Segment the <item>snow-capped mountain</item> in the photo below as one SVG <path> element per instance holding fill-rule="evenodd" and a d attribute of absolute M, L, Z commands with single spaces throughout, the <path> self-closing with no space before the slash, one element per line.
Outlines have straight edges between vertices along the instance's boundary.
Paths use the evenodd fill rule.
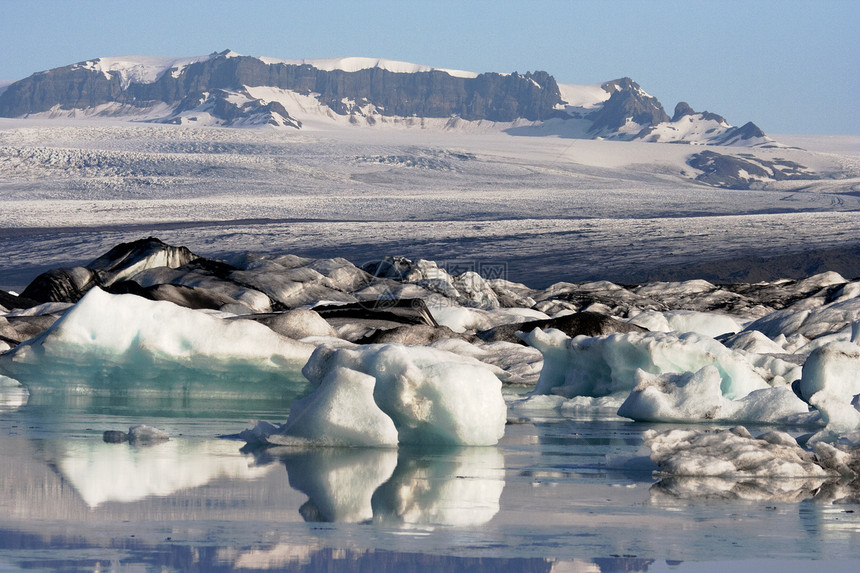
<path fill-rule="evenodd" d="M 680 104 L 670 119 L 659 102 L 628 77 L 593 86 L 560 85 L 548 72 L 509 73 L 474 73 L 371 58 L 283 60 L 245 56 L 229 51 L 204 56 L 187 58 L 122 57 L 100 58 L 42 72 L 13 83 L 0 93 L 0 117 L 123 117 L 134 121 L 239 127 L 267 125 L 301 130 L 307 120 L 370 126 L 389 123 L 457 128 L 467 122 L 491 122 L 503 129 L 534 127 L 573 137 L 682 143 L 755 146 L 772 143 L 753 123 L 736 129 L 715 114 L 694 112 L 685 104 Z"/>

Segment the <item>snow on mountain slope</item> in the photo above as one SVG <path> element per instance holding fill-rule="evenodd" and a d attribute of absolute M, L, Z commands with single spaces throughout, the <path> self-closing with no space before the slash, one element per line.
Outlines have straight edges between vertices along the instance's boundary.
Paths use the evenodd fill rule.
<path fill-rule="evenodd" d="M 165 71 L 172 70 L 173 77 L 177 77 L 185 67 L 191 64 L 211 59 L 213 55 L 182 58 L 176 58 L 141 56 L 104 57 L 86 61 L 77 65 L 81 68 L 101 72 L 109 79 L 114 74 L 120 74 L 122 88 L 126 90 L 131 83 L 139 83 L 143 84 L 154 83 Z"/>
<path fill-rule="evenodd" d="M 751 122 L 734 128 L 720 116 L 706 112 L 696 113 L 683 101 L 670 119 L 659 101 L 626 76 L 597 85 L 558 84 L 548 72 L 507 73 L 480 73 L 446 69 L 392 60 L 361 57 L 289 60 L 245 56 L 229 50 L 185 59 L 136 56 L 99 58 L 36 74 L 10 85 L 0 96 L 0 116 L 42 118 L 125 118 L 130 121 L 216 127 L 323 129 L 330 126 L 416 128 L 428 130 L 479 132 L 495 131 L 518 136 L 553 136 L 567 138 L 752 147 L 765 147 L 778 145 Z M 736 172 L 715 179 L 724 182 L 747 180 L 744 174 Z M 720 171 L 736 167 L 724 163 Z"/>
<path fill-rule="evenodd" d="M 690 143 L 704 143 L 708 142 L 709 137 L 716 133 L 723 133 L 731 127 L 726 123 L 713 119 L 705 119 L 700 116 L 687 115 L 675 121 L 662 123 L 654 126 L 648 135 L 642 138 L 646 141 L 657 142 L 675 142 L 682 141 Z"/>
<path fill-rule="evenodd" d="M 479 74 L 474 72 L 441 68 L 400 61 L 384 59 L 363 57 L 353 57 L 285 60 L 265 57 L 258 58 L 265 63 L 274 64 L 281 63 L 291 65 L 308 65 L 315 68 L 326 71 L 338 70 L 348 72 L 356 72 L 361 70 L 378 68 L 395 73 L 416 73 L 437 71 L 446 73 L 454 77 L 465 78 L 476 78 Z"/>
<path fill-rule="evenodd" d="M 611 93 L 603 88 L 601 84 L 582 85 L 570 84 L 558 84 L 559 89 L 562 99 L 566 103 L 558 107 L 564 109 L 573 108 L 585 110 L 586 109 L 590 110 L 598 107 L 610 97 Z"/>

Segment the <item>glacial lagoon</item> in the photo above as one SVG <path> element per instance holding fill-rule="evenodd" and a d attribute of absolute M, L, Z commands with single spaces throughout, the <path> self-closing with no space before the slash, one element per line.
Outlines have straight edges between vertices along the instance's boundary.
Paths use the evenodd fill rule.
<path fill-rule="evenodd" d="M 609 412 L 560 416 L 547 412 L 510 420 L 498 446 L 434 448 L 269 448 L 249 451 L 244 442 L 224 437 L 247 428 L 252 420 L 285 421 L 290 400 L 236 400 L 49 394 L 27 397 L 12 389 L 3 395 L 0 419 L 0 570 L 9 571 L 627 571 L 806 571 L 812 568 L 852 572 L 860 561 L 860 507 L 839 499 L 840 484 L 832 480 L 656 478 L 642 442 L 643 431 L 671 426 L 630 422 Z M 104 442 L 103 431 L 127 429 L 145 423 L 170 433 L 169 441 L 148 445 Z"/>

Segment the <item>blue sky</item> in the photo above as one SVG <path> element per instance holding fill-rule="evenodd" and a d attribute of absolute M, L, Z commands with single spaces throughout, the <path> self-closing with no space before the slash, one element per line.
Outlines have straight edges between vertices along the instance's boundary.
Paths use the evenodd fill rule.
<path fill-rule="evenodd" d="M 331 1 L 157 0 L 0 0 L 0 81 L 21 79 L 35 72 L 101 56 L 141 55 L 194 56 L 229 49 L 248 55 L 289 59 L 352 56 L 377 57 L 479 72 L 548 71 L 561 83 L 596 83 L 628 75 L 662 102 L 670 115 L 678 101 L 685 100 L 696 110 L 719 113 L 736 126 L 752 120 L 768 133 L 860 133 L 860 0 L 682 0 L 455 1 L 365 0 L 358 2 Z"/>

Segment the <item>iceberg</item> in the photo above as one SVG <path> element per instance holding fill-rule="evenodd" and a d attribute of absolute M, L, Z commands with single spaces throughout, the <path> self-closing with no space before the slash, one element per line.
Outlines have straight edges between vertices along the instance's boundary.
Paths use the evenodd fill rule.
<path fill-rule="evenodd" d="M 339 367 L 331 371 L 320 383 L 316 391 L 304 398 L 297 400 L 291 407 L 287 422 L 278 432 L 267 437 L 270 444 L 295 445 L 305 442 L 313 445 L 330 446 L 396 446 L 398 442 L 398 432 L 392 419 L 379 408 L 374 400 L 375 378 L 364 373 Z"/>
<path fill-rule="evenodd" d="M 229 396 L 256 397 L 278 394 L 298 395 L 308 387 L 299 371 L 311 354 L 313 346 L 282 337 L 262 324 L 246 320 L 224 320 L 165 301 L 153 301 L 132 295 L 113 295 L 95 287 L 48 330 L 0 356 L 0 373 L 20 381 L 32 392 L 50 390 L 77 393 L 120 392 L 221 397 Z"/>
<path fill-rule="evenodd" d="M 831 441 L 840 436 L 860 429 L 860 345 L 851 342 L 835 341 L 818 348 L 810 354 L 803 366 L 801 379 L 793 386 L 798 395 L 819 411 L 826 426 L 823 430 L 814 436 L 812 441 L 826 440 Z"/>
<path fill-rule="evenodd" d="M 836 477 L 840 475 L 837 469 L 825 467 L 814 453 L 800 447 L 794 438 L 785 432 L 773 431 L 754 437 L 742 425 L 728 430 L 709 431 L 703 430 L 675 429 L 663 432 L 649 430 L 644 433 L 645 444 L 650 448 L 652 461 L 659 466 L 661 475 L 708 477 L 779 477 L 783 478 Z"/>
<path fill-rule="evenodd" d="M 647 310 L 638 314 L 629 320 L 630 323 L 646 328 L 651 331 L 668 332 L 694 332 L 705 336 L 714 337 L 725 334 L 738 332 L 743 329 L 742 322 L 731 315 L 713 312 L 703 312 L 684 310 L 667 311 L 662 312 Z"/>
<path fill-rule="evenodd" d="M 692 423 L 709 422 L 805 424 L 817 423 L 819 419 L 817 413 L 810 414 L 806 403 L 799 399 L 787 385 L 754 390 L 745 396 L 733 400 L 724 396 L 721 391 L 722 379 L 719 371 L 714 365 L 708 365 L 695 372 L 654 374 L 639 370 L 636 374 L 636 385 L 618 410 L 618 415 L 639 421 Z"/>
<path fill-rule="evenodd" d="M 536 329 L 530 333 L 520 335 L 525 342 L 541 351 L 544 357 L 544 365 L 534 394 L 558 394 L 566 397 L 583 396 L 597 397 L 620 393 L 627 394 L 637 385 L 636 373 L 640 370 L 653 374 L 696 372 L 706 366 L 712 365 L 720 376 L 720 394 L 730 399 L 744 396 L 755 390 L 770 388 L 767 378 L 773 377 L 769 371 L 755 366 L 741 354 L 730 350 L 711 338 L 693 333 L 680 334 L 657 332 L 614 334 L 594 337 L 577 336 L 572 339 L 560 331 Z"/>
<path fill-rule="evenodd" d="M 430 347 L 411 347 L 398 344 L 377 344 L 360 347 L 333 347 L 323 344 L 315 350 L 302 371 L 316 388 L 313 393 L 294 404 L 286 424 L 268 431 L 261 423 L 240 436 L 249 441 L 280 445 L 305 443 L 330 446 L 393 446 L 399 444 L 449 445 L 495 445 L 504 433 L 507 411 L 501 390 L 501 382 L 488 367 L 477 360 Z"/>

